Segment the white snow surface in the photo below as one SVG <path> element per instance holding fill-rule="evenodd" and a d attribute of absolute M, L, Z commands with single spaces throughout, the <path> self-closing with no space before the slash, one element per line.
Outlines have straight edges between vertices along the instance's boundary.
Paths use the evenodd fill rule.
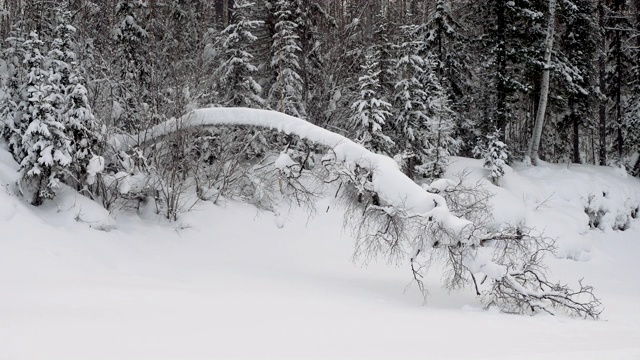
<path fill-rule="evenodd" d="M 493 310 L 483 311 L 472 290 L 449 292 L 439 289 L 440 274 L 434 269 L 426 282 L 431 294 L 425 306 L 415 286 L 405 289 L 411 277 L 406 264 L 394 268 L 383 261 L 363 266 L 352 263 L 353 239 L 342 228 L 344 212 L 330 200 L 320 201 L 317 215 L 309 220 L 305 211 L 281 209 L 282 213 L 259 212 L 250 205 L 229 201 L 221 207 L 206 202 L 171 224 L 153 213 L 153 203 L 137 214 L 118 214 L 116 219 L 98 205 L 68 188 L 62 188 L 59 197 L 36 209 L 13 195 L 18 168 L 9 154 L 0 147 L 0 343 L 0 359 L 94 359 L 546 359 L 640 359 L 640 222 L 633 220 L 626 231 L 589 229 L 580 211 L 582 193 L 603 186 L 630 196 L 640 193 L 639 180 L 623 177 L 615 169 L 584 166 L 543 165 L 535 168 L 508 168 L 502 188 L 493 187 L 495 211 L 502 221 L 519 221 L 547 225 L 547 232 L 564 236 L 557 240 L 567 254 L 579 255 L 580 262 L 562 257 L 548 260 L 554 277 L 573 284 L 580 278 L 593 286 L 606 307 L 599 322 L 551 315 L 523 316 L 501 314 Z M 466 167 L 473 177 L 483 182 L 488 172 L 479 160 L 453 159 L 449 175 Z"/>

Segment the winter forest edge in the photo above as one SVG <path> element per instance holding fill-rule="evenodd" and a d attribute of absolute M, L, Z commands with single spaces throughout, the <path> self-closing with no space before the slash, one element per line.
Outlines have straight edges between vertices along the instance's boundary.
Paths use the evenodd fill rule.
<path fill-rule="evenodd" d="M 235 197 L 270 212 L 281 201 L 312 209 L 314 201 L 332 186 L 348 210 L 348 226 L 356 235 L 356 257 L 408 258 L 414 282 L 426 294 L 422 279 L 430 261 L 441 261 L 448 270 L 443 285 L 449 289 L 471 286 L 487 307 L 496 306 L 506 313 L 564 313 L 597 319 L 603 307 L 590 286 L 581 283 L 573 288 L 555 281 L 546 271 L 544 256 L 554 254 L 554 241 L 539 230 L 522 226 L 497 227 L 491 220 L 489 193 L 476 183 L 442 178 L 452 156 L 483 158 L 489 180 L 498 187 L 510 161 L 592 164 L 622 168 L 631 176 L 640 176 L 640 2 L 612 0 L 482 1 L 316 1 L 312 0 L 160 1 L 7 1 L 2 2 L 2 33 L 0 127 L 6 146 L 21 169 L 15 191 L 36 207 L 55 197 L 61 186 L 69 186 L 113 212 L 136 210 L 152 198 L 158 213 L 173 221 L 198 202 Z M 602 214 L 589 214 L 595 228 Z M 624 231 L 624 222 L 613 225 Z"/>

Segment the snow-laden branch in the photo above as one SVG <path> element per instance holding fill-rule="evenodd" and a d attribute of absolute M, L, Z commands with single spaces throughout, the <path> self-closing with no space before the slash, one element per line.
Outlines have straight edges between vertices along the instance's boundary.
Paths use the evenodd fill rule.
<path fill-rule="evenodd" d="M 444 198 L 439 195 L 429 193 L 401 172 L 395 161 L 387 156 L 372 153 L 362 146 L 345 137 L 298 118 L 274 111 L 245 108 L 206 108 L 192 111 L 180 118 L 167 121 L 139 134 L 118 136 L 116 143 L 118 148 L 124 150 L 141 143 L 151 143 L 180 129 L 225 125 L 238 126 L 253 126 L 271 129 L 282 133 L 296 135 L 303 139 L 331 148 L 335 154 L 337 161 L 354 163 L 372 172 L 373 189 L 383 201 L 395 207 L 402 208 L 407 212 L 432 218 L 453 231 L 458 232 L 468 225 L 468 221 L 455 217 L 449 212 Z"/>

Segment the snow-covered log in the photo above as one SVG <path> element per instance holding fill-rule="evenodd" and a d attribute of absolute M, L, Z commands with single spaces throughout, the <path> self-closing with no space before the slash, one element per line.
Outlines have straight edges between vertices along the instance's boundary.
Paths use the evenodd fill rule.
<path fill-rule="evenodd" d="M 400 208 L 409 213 L 428 217 L 441 223 L 452 231 L 460 232 L 470 223 L 449 213 L 443 196 L 429 193 L 401 172 L 396 162 L 387 156 L 376 154 L 343 136 L 312 124 L 304 120 L 274 111 L 245 108 L 205 108 L 192 111 L 180 118 L 167 121 L 137 135 L 120 135 L 116 140 L 117 147 L 123 150 L 141 143 L 151 143 L 177 130 L 200 127 L 230 125 L 243 126 L 254 126 L 271 129 L 287 134 L 292 134 L 315 143 L 331 148 L 335 154 L 337 161 L 354 163 L 371 171 L 373 175 L 372 179 L 373 189 L 381 199 L 390 205 Z"/>

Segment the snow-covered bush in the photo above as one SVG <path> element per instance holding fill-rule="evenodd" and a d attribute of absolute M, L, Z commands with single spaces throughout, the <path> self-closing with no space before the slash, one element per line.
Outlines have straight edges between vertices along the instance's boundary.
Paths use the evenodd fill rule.
<path fill-rule="evenodd" d="M 634 201 L 634 199 L 626 199 L 620 198 L 617 193 L 612 197 L 610 190 L 594 191 L 583 199 L 585 212 L 589 217 L 589 227 L 593 229 L 597 228 L 603 230 L 609 228 L 623 231 L 629 228 L 631 221 L 638 216 L 638 210 L 640 206 L 640 202 Z"/>

